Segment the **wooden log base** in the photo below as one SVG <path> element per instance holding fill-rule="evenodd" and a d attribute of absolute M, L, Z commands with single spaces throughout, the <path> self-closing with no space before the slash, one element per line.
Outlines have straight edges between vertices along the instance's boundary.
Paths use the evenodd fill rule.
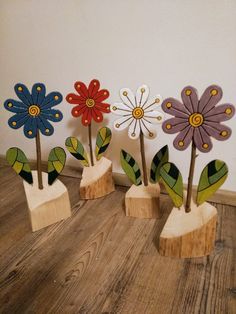
<path fill-rule="evenodd" d="M 199 257 L 209 255 L 214 248 L 216 233 L 217 211 L 212 205 L 206 202 L 198 207 L 192 200 L 191 205 L 191 212 L 186 213 L 183 205 L 180 209 L 176 208 L 173 208 L 161 233 L 159 241 L 159 253 L 164 256 L 184 258 Z"/>
<path fill-rule="evenodd" d="M 109 194 L 115 190 L 115 188 L 112 176 L 112 163 L 108 158 L 103 157 L 98 161 L 96 162 L 94 166 L 84 167 L 81 181 L 80 186 L 80 199 L 95 199 Z"/>
<path fill-rule="evenodd" d="M 37 171 L 32 171 L 34 185 L 31 185 L 24 181 L 24 187 L 27 200 L 30 218 L 31 223 L 32 231 L 36 231 L 50 225 L 65 219 L 71 216 L 71 209 L 69 197 L 67 189 L 63 183 L 57 179 L 50 187 L 47 182 L 48 178 L 48 174 L 44 172 L 42 174 L 43 180 L 43 184 L 44 188 L 42 190 L 38 189 Z"/>
<path fill-rule="evenodd" d="M 159 184 L 152 184 L 150 182 L 148 186 L 144 186 L 143 184 L 138 186 L 132 185 L 125 195 L 125 204 L 126 216 L 141 218 L 160 218 L 162 215 L 162 211 L 160 207 L 160 188 Z"/>

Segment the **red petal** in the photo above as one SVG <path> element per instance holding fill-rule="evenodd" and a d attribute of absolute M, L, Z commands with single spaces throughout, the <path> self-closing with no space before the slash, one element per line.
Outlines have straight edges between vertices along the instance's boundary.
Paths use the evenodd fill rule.
<path fill-rule="evenodd" d="M 66 98 L 67 102 L 71 104 L 85 104 L 85 99 L 82 97 L 78 95 L 71 93 L 67 95 Z"/>
<path fill-rule="evenodd" d="M 92 114 L 91 110 L 92 111 L 90 108 L 86 108 L 82 117 L 82 124 L 85 126 L 89 126 L 87 125 L 91 124 Z"/>
<path fill-rule="evenodd" d="M 104 89 L 102 90 L 101 90 L 94 96 L 94 100 L 97 102 L 101 102 L 108 98 L 109 96 L 109 91 Z"/>
<path fill-rule="evenodd" d="M 82 82 L 79 81 L 75 82 L 74 86 L 76 90 L 80 95 L 86 99 L 88 98 L 88 90 L 86 86 L 83 82 Z"/>
<path fill-rule="evenodd" d="M 98 93 L 100 86 L 100 82 L 97 80 L 95 79 L 91 81 L 89 85 L 88 92 L 90 98 L 92 98 Z"/>
<path fill-rule="evenodd" d="M 100 110 L 102 112 L 106 113 L 110 113 L 110 105 L 106 103 L 101 103 L 97 102 L 99 103 L 96 102 L 96 109 Z"/>
<path fill-rule="evenodd" d="M 103 121 L 103 116 L 100 110 L 99 110 L 94 107 L 93 106 L 92 115 L 92 116 L 96 123 L 97 121 L 98 123 Z"/>
<path fill-rule="evenodd" d="M 86 106 L 84 105 L 80 105 L 82 106 L 76 106 L 73 108 L 71 112 L 74 117 L 78 117 L 82 114 L 83 114 L 86 108 Z"/>

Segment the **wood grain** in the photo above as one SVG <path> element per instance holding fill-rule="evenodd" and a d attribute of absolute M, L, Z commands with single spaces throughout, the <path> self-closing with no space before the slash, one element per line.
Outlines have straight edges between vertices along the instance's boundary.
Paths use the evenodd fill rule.
<path fill-rule="evenodd" d="M 67 177 L 60 178 L 68 188 L 72 207 L 72 217 L 32 234 L 27 216 L 27 207 L 21 179 L 8 167 L 0 167 L 0 313 L 121 313 L 136 314 L 151 313 L 155 314 L 178 313 L 235 313 L 236 305 L 236 274 L 235 270 L 236 228 L 236 211 L 233 206 L 215 205 L 218 210 L 218 220 L 216 250 L 208 257 L 182 260 L 160 256 L 157 250 L 158 238 L 173 205 L 166 196 L 161 196 L 161 205 L 164 211 L 162 218 L 158 220 L 138 219 L 124 216 L 124 199 L 126 188 L 119 188 L 114 192 L 103 198 L 88 201 L 79 199 L 78 190 L 74 188 L 76 179 Z"/>

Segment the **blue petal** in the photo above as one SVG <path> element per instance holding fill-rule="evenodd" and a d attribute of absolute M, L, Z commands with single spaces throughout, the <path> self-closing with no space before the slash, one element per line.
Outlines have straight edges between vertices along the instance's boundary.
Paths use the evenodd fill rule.
<path fill-rule="evenodd" d="M 41 83 L 37 83 L 33 85 L 32 90 L 32 97 L 33 103 L 37 105 L 41 105 L 45 97 L 46 92 L 46 88 L 44 84 Z"/>
<path fill-rule="evenodd" d="M 54 122 L 58 122 L 62 120 L 63 118 L 63 113 L 62 115 L 61 111 L 52 109 L 47 109 L 49 110 L 42 110 L 41 112 L 41 116 L 46 119 Z"/>
<path fill-rule="evenodd" d="M 55 106 L 59 104 L 62 100 L 63 99 L 62 95 L 58 92 L 52 92 L 48 94 L 45 98 L 42 104 L 41 103 L 41 108 L 44 109 L 50 109 L 50 108 Z"/>
<path fill-rule="evenodd" d="M 54 129 L 52 125 L 41 115 L 38 118 L 38 127 L 43 135 L 49 136 L 53 134 L 54 133 Z"/>
<path fill-rule="evenodd" d="M 24 103 L 11 99 L 9 99 L 5 101 L 4 104 L 5 109 L 11 112 L 17 113 L 21 113 L 26 112 L 27 114 L 28 108 L 25 104 L 22 104 Z"/>
<path fill-rule="evenodd" d="M 19 113 L 14 115 L 8 120 L 8 124 L 11 128 L 16 129 L 20 128 L 23 124 L 24 125 L 29 118 L 29 115 L 26 113 Z"/>
<path fill-rule="evenodd" d="M 17 84 L 16 84 L 14 88 L 15 90 L 15 92 L 18 97 L 25 105 L 30 106 L 33 102 L 32 103 L 32 98 L 27 87 L 23 84 L 19 83 Z"/>
<path fill-rule="evenodd" d="M 32 138 L 36 137 L 37 131 L 37 121 L 38 119 L 34 117 L 29 117 L 29 118 L 25 124 L 24 127 L 24 133 L 27 138 Z"/>

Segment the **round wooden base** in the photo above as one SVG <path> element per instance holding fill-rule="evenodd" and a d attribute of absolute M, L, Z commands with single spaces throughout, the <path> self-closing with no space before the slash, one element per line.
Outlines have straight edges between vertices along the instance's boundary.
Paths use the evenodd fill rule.
<path fill-rule="evenodd" d="M 164 256 L 184 258 L 199 257 L 209 255 L 214 248 L 215 240 L 217 216 L 217 209 L 210 204 L 206 202 L 199 206 L 192 202 L 191 207 L 191 212 L 186 213 L 183 205 L 180 209 L 174 207 L 161 233 L 159 241 L 159 253 Z"/>
<path fill-rule="evenodd" d="M 50 187 L 48 184 L 48 174 L 44 172 L 42 173 L 43 183 L 44 188 L 41 190 L 38 189 L 37 171 L 32 171 L 34 185 L 27 184 L 29 183 L 23 181 L 29 212 L 32 230 L 32 231 L 36 231 L 50 225 L 67 218 L 71 216 L 71 209 L 69 197 L 67 189 L 63 183 L 57 179 Z"/>
<path fill-rule="evenodd" d="M 81 199 L 94 199 L 105 196 L 105 195 L 109 194 L 115 190 L 114 184 L 112 176 L 112 163 L 108 158 L 102 157 L 94 166 L 84 167 L 81 181 L 80 186 L 80 195 Z"/>
<path fill-rule="evenodd" d="M 163 215 L 160 206 L 160 199 L 159 201 L 160 193 L 160 188 L 159 184 L 151 184 L 150 182 L 148 186 L 141 185 L 137 186 L 136 185 L 132 185 L 125 195 L 125 204 L 126 216 L 141 218 L 159 218 Z"/>

